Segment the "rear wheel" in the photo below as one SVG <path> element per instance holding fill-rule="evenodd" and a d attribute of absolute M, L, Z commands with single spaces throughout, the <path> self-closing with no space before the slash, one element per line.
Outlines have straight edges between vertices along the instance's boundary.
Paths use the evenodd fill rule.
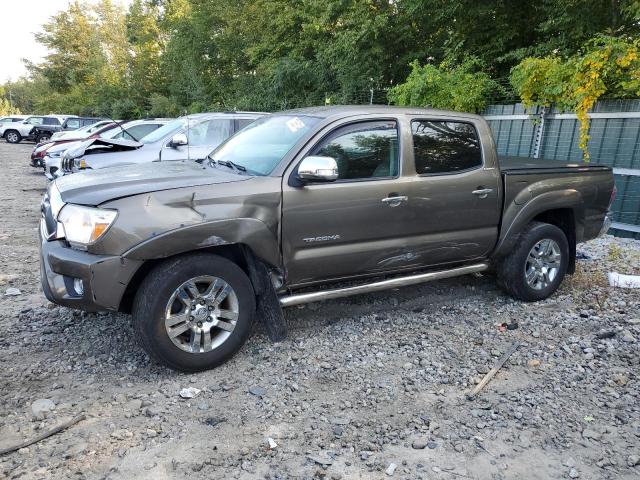
<path fill-rule="evenodd" d="M 255 295 L 250 281 L 245 273 L 234 263 L 222 257 L 209 254 L 194 254 L 177 257 L 160 264 L 144 280 L 135 297 L 132 314 L 137 335 L 144 350 L 156 361 L 176 370 L 192 372 L 214 368 L 227 360 L 240 349 L 249 336 L 255 313 Z"/>
<path fill-rule="evenodd" d="M 560 228 L 550 224 L 539 222 L 531 222 L 521 234 L 516 247 L 505 257 L 501 260 L 497 267 L 498 282 L 502 289 L 515 298 L 526 301 L 537 301 L 547 298 L 556 291 L 566 274 L 569 258 L 569 248 L 566 236 Z"/>
<path fill-rule="evenodd" d="M 4 135 L 5 139 L 8 143 L 19 143 L 22 139 L 22 138 L 19 132 L 15 130 L 8 130 L 10 131 L 6 131 Z"/>

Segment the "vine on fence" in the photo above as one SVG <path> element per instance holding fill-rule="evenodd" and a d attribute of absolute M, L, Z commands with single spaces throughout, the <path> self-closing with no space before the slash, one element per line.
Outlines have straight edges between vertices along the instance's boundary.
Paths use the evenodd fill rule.
<path fill-rule="evenodd" d="M 511 83 L 527 108 L 538 106 L 549 107 L 553 105 L 562 110 L 571 110 L 575 112 L 580 124 L 579 143 L 585 161 L 589 160 L 588 148 L 590 119 L 588 114 L 599 98 L 606 94 L 619 98 L 640 97 L 640 39 L 619 37 L 601 36 L 587 43 L 582 53 L 573 57 L 563 59 L 557 56 L 551 56 L 540 58 L 527 58 L 511 70 Z"/>

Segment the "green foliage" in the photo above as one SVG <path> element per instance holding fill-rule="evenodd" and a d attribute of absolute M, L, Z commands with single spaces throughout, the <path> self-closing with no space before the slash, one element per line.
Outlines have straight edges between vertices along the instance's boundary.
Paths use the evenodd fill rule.
<path fill-rule="evenodd" d="M 454 66 L 444 63 L 439 66 L 429 65 L 420 66 L 417 60 L 411 63 L 412 70 L 405 83 L 400 84 L 390 90 L 389 95 L 389 100 L 396 105 L 429 107 L 468 112 L 478 112 L 485 108 L 491 95 L 499 90 L 499 85 L 485 73 L 476 71 L 476 62 L 468 58 L 464 63 Z"/>
<path fill-rule="evenodd" d="M 150 98 L 150 108 L 147 114 L 152 117 L 166 117 L 170 118 L 179 116 L 181 112 L 179 106 L 173 101 L 167 97 L 159 94 L 153 93 Z"/>
<path fill-rule="evenodd" d="M 526 58 L 512 70 L 511 83 L 526 107 L 556 105 L 562 109 L 575 111 L 580 123 L 580 145 L 585 160 L 589 159 L 588 145 L 589 137 L 589 112 L 599 98 L 606 94 L 617 98 L 634 97 L 640 96 L 640 40 L 636 38 L 600 36 L 586 44 L 584 48 L 579 54 L 563 59 L 557 56 L 538 58 Z"/>
<path fill-rule="evenodd" d="M 52 17 L 36 37 L 50 52 L 42 63 L 30 66 L 30 77 L 10 83 L 15 106 L 26 112 L 51 112 L 119 116 L 134 114 L 163 114 L 210 109 L 275 110 L 315 104 L 367 101 L 369 89 L 384 90 L 394 86 L 397 100 L 477 111 L 495 90 L 488 77 L 503 85 L 508 81 L 511 69 L 527 57 L 558 58 L 559 65 L 549 62 L 554 71 L 535 81 L 556 85 L 553 75 L 565 75 L 565 60 L 576 55 L 590 39 L 601 33 L 622 38 L 640 34 L 640 0 L 521 0 L 515 3 L 502 0 L 295 0 L 133 0 L 126 11 L 118 0 L 72 1 L 65 10 Z M 532 64 L 526 68 L 542 72 L 543 68 Z M 428 80 L 430 94 L 422 94 Z M 564 98 L 562 91 L 553 98 Z M 551 98 L 552 90 L 542 96 Z"/>

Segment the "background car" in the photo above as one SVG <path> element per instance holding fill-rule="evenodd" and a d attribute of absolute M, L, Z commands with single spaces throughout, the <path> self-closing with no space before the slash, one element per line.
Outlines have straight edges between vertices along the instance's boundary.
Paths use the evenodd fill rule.
<path fill-rule="evenodd" d="M 5 127 L 9 124 L 16 122 L 20 122 L 24 121 L 27 117 L 26 115 L 12 115 L 8 116 L 0 117 L 0 128 Z"/>
<path fill-rule="evenodd" d="M 56 126 L 61 128 L 62 125 L 69 116 L 63 115 L 46 115 L 44 116 L 31 116 L 20 122 L 14 122 L 6 126 L 0 128 L 0 135 L 9 143 L 18 143 L 24 140 L 33 140 L 37 139 L 34 135 L 36 126 Z"/>
<path fill-rule="evenodd" d="M 37 126 L 32 130 L 30 136 L 38 143 L 43 143 L 48 141 L 51 137 L 57 133 L 69 131 L 74 131 L 79 128 L 91 125 L 103 119 L 90 117 L 71 117 L 64 120 L 61 125 L 45 124 Z"/>
<path fill-rule="evenodd" d="M 120 124 L 114 122 L 104 127 L 98 131 L 92 134 L 90 138 L 121 139 L 133 141 L 137 141 L 168 123 L 173 119 L 152 119 L 136 120 Z M 59 142 L 53 142 L 50 147 L 45 150 L 41 158 L 38 162 L 44 169 L 45 176 L 50 180 L 64 174 L 61 168 L 61 158 L 68 149 L 78 147 L 83 140 L 69 141 L 63 141 Z M 34 160 L 32 160 L 31 166 L 36 166 Z"/>
<path fill-rule="evenodd" d="M 51 138 L 49 141 L 37 144 L 32 151 L 30 165 L 34 167 L 43 167 L 42 161 L 48 150 L 57 145 L 65 143 L 75 142 L 98 136 L 102 133 L 107 131 L 116 126 L 116 123 L 112 121 L 103 121 L 75 130 L 67 132 L 57 132 L 62 135 L 55 138 Z"/>
<path fill-rule="evenodd" d="M 91 119 L 91 122 L 84 122 L 89 119 L 71 118 L 64 122 L 68 125 L 75 125 L 77 121 L 81 121 L 82 125 L 79 127 L 73 129 L 69 128 L 58 131 L 51 134 L 50 140 L 73 139 L 85 138 L 85 134 L 89 134 L 107 125 L 115 123 L 113 120 L 99 119 Z"/>
<path fill-rule="evenodd" d="M 202 161 L 212 150 L 229 137 L 249 124 L 267 114 L 259 112 L 218 112 L 214 113 L 204 113 L 185 116 L 168 123 L 142 139 L 139 145 L 131 144 L 127 151 L 114 151 L 106 146 L 96 146 L 88 145 L 67 150 L 61 166 L 66 174 L 85 169 L 97 169 L 121 165 L 156 161 L 189 160 Z"/>

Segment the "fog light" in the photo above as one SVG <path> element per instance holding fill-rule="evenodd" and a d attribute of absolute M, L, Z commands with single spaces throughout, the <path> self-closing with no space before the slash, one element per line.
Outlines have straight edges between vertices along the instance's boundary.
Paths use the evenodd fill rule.
<path fill-rule="evenodd" d="M 74 289 L 77 294 L 79 295 L 83 295 L 84 291 L 83 280 L 79 278 L 75 278 L 73 284 Z"/>

